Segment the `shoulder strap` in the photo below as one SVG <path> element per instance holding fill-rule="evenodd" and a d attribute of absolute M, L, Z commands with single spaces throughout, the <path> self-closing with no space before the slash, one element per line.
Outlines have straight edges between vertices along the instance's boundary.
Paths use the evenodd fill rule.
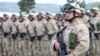
<path fill-rule="evenodd" d="M 66 26 L 63 28 L 59 31 L 61 33 L 68 27 Z"/>

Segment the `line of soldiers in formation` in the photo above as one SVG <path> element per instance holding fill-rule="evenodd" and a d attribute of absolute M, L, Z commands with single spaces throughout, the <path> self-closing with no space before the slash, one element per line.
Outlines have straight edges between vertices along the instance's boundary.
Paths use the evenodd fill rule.
<path fill-rule="evenodd" d="M 63 14 L 57 14 L 56 16 L 52 16 L 52 15 L 48 13 L 44 14 L 40 13 L 36 16 L 32 15 L 27 16 L 29 17 L 22 16 L 22 15 L 18 17 L 15 15 L 13 15 L 10 17 L 6 14 L 3 15 L 3 17 L 0 17 L 0 49 L 0 56 L 57 56 L 57 53 L 61 52 L 61 50 L 59 42 L 57 42 L 57 38 L 56 35 L 63 27 L 67 26 L 63 33 L 64 41 L 67 46 L 67 52 L 70 53 L 66 56 L 85 56 L 86 52 L 89 50 L 90 42 L 91 42 L 89 37 L 89 30 L 91 30 L 90 32 L 92 32 L 96 37 L 96 39 L 99 39 L 98 35 L 99 33 L 99 28 L 96 27 L 96 24 L 99 23 L 100 23 L 100 19 L 99 13 L 97 8 L 93 8 L 92 7 L 91 12 L 85 12 L 84 9 L 80 8 L 76 8 L 76 4 L 75 6 L 71 4 L 66 4 L 68 5 L 66 9 L 65 9 Z M 72 47 L 71 44 L 75 43 L 73 42 L 74 40 L 71 42 L 71 40 L 69 37 L 74 35 L 70 35 L 70 33 L 75 33 L 77 36 L 77 45 L 74 46 L 76 47 Z M 57 52 L 58 51 L 60 52 Z"/>

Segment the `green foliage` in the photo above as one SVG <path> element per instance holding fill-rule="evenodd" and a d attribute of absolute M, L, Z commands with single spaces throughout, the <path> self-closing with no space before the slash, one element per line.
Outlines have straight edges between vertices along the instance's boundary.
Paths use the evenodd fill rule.
<path fill-rule="evenodd" d="M 30 10 L 34 8 L 35 8 L 35 0 L 20 0 L 18 3 L 20 10 L 20 12 L 24 12 L 29 13 Z"/>
<path fill-rule="evenodd" d="M 85 1 L 83 0 L 83 2 L 79 2 L 76 0 L 65 0 L 69 3 L 77 2 L 80 6 L 80 7 L 85 8 Z"/>
<path fill-rule="evenodd" d="M 87 4 L 87 8 L 90 9 L 94 7 L 98 7 L 100 10 L 100 2 L 93 2 L 95 3 L 91 3 Z"/>
<path fill-rule="evenodd" d="M 75 0 L 67 0 L 68 4 L 69 3 L 75 2 Z"/>
<path fill-rule="evenodd" d="M 79 3 L 81 2 L 77 2 L 80 6 L 81 8 L 85 8 L 86 4 L 87 3 L 83 2 Z"/>
<path fill-rule="evenodd" d="M 100 3 L 99 5 L 99 10 L 100 8 Z"/>

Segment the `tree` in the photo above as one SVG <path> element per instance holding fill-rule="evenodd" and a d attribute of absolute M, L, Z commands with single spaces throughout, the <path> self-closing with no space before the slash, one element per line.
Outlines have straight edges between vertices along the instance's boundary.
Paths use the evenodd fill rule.
<path fill-rule="evenodd" d="M 65 0 L 69 3 L 73 3 L 76 2 L 81 6 L 79 7 L 85 8 L 85 4 L 86 6 L 85 1 L 86 0 L 81 1 L 83 2 L 79 1 L 78 3 L 78 0 Z"/>
<path fill-rule="evenodd" d="M 98 6 L 100 11 L 100 4 Z"/>
<path fill-rule="evenodd" d="M 35 8 L 35 0 L 20 0 L 18 3 L 20 10 L 20 12 L 24 12 L 29 13 L 31 9 Z"/>
<path fill-rule="evenodd" d="M 77 2 L 80 6 L 81 8 L 85 8 L 85 5 L 87 5 L 83 2 L 79 3 L 81 2 Z"/>
<path fill-rule="evenodd" d="M 85 8 L 86 5 L 85 0 L 81 1 L 83 2 L 76 2 L 81 6 L 79 7 Z"/>
<path fill-rule="evenodd" d="M 68 3 L 72 3 L 78 1 L 76 0 L 67 0 Z"/>

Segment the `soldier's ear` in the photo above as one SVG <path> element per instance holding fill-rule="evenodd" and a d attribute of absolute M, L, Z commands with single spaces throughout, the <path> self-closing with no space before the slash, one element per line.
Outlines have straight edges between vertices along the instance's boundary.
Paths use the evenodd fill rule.
<path fill-rule="evenodd" d="M 79 15 L 76 13 L 74 13 L 74 17 L 77 17 Z"/>

